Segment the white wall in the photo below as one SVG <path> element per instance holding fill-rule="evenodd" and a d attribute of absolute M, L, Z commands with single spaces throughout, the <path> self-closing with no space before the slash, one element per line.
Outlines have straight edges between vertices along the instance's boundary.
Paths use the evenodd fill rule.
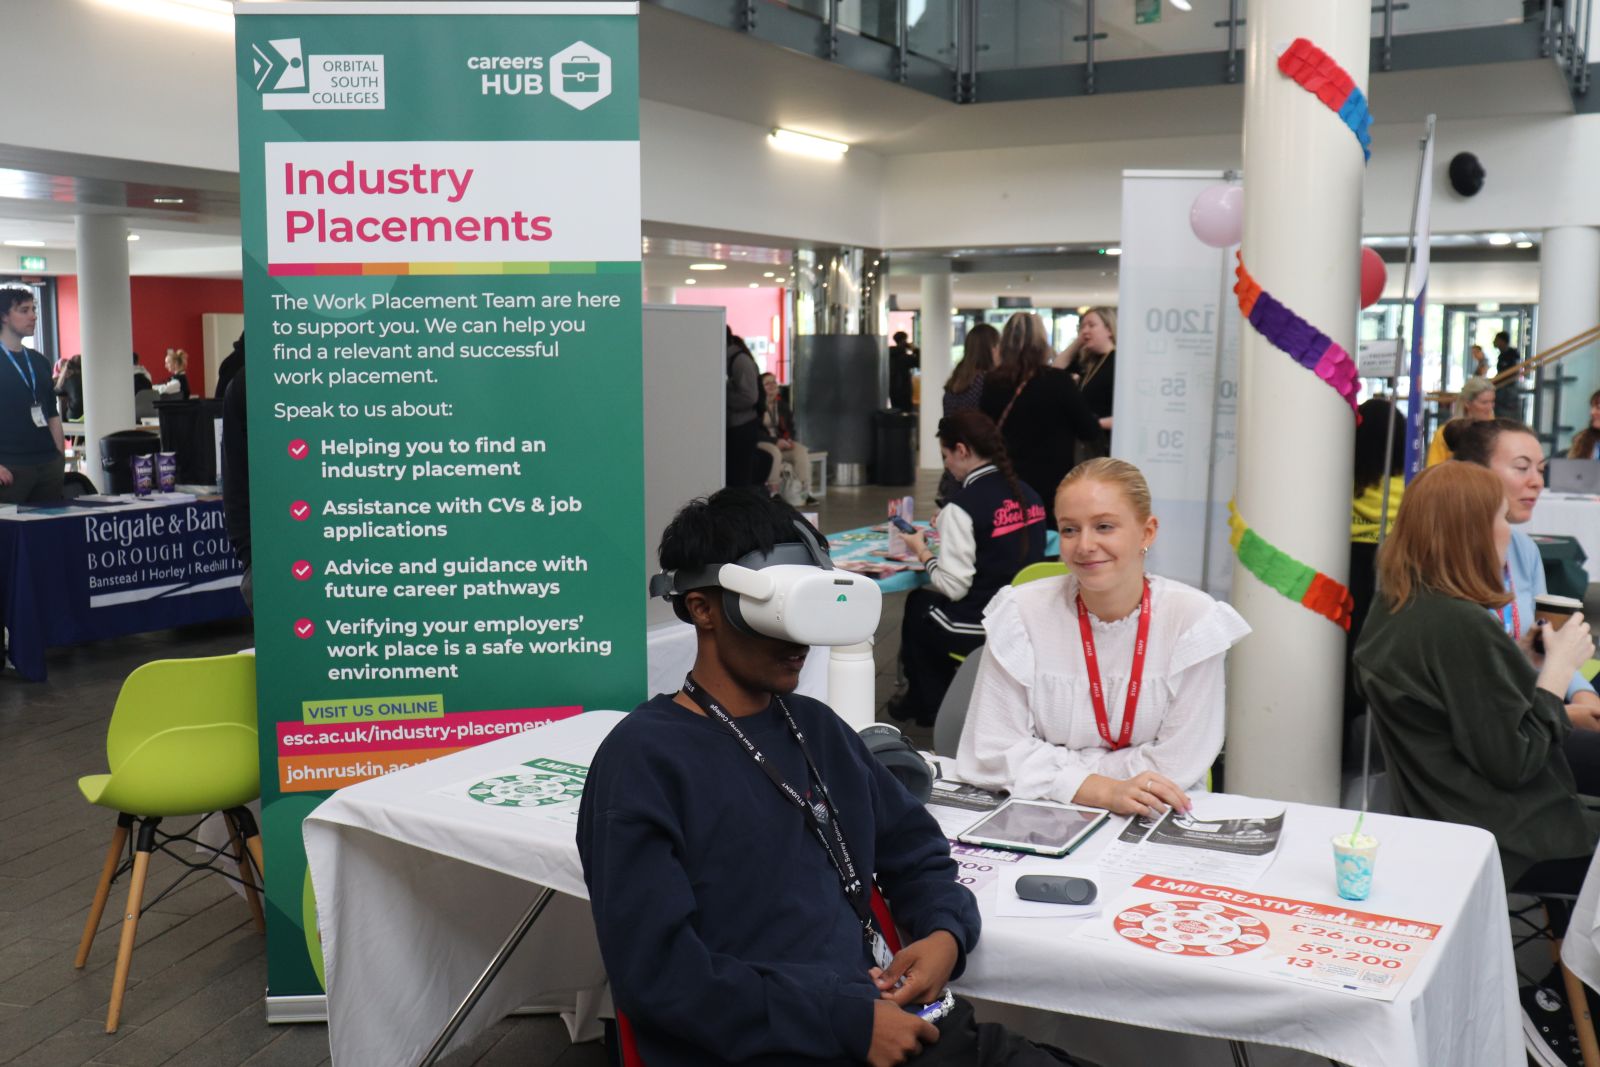
<path fill-rule="evenodd" d="M 884 158 L 863 149 L 853 149 L 840 161 L 824 161 L 778 152 L 767 144 L 768 128 L 646 100 L 641 101 L 641 158 L 643 185 L 643 215 L 646 220 L 830 243 L 882 248 L 882 191 L 884 183 Z"/>
<path fill-rule="evenodd" d="M 1236 135 L 1216 135 L 887 157 L 884 229 L 888 247 L 1117 242 L 1120 183 L 1123 169 L 1237 168 L 1242 144 Z M 1433 224 L 1435 232 L 1540 230 L 1553 225 L 1600 225 L 1600 198 L 1592 194 L 1600 166 L 1600 115 L 1534 116 L 1508 119 L 1439 123 Z M 1409 226 L 1421 126 L 1378 126 L 1372 159 L 1367 169 L 1364 231 L 1369 234 L 1403 234 Z M 1462 150 L 1476 153 L 1488 171 L 1484 190 L 1469 201 L 1450 192 L 1444 172 L 1451 157 Z"/>
<path fill-rule="evenodd" d="M 13 99 L 26 105 L 0 133 L 0 142 L 20 146 L 229 171 L 238 170 L 233 34 L 145 16 L 96 0 L 4 0 L 5 78 Z"/>

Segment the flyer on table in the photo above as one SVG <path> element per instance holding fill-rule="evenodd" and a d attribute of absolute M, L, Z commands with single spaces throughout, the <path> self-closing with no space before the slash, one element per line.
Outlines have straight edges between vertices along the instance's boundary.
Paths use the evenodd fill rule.
<path fill-rule="evenodd" d="M 593 708 L 631 709 L 645 693 L 642 490 L 637 4 L 599 3 L 241 3 L 236 9 L 252 535 L 269 915 L 269 994 L 273 999 L 321 993 L 321 958 L 299 822 L 333 789 Z"/>
<path fill-rule="evenodd" d="M 1201 965 L 1214 965 L 1320 987 L 1368 999 L 1392 1001 L 1441 934 L 1440 924 L 1371 913 L 1342 905 L 1316 903 L 1163 875 L 1144 875 L 1107 909 L 1107 914 L 1078 932 L 1078 938 L 1119 944 L 1128 952 L 1152 952 Z"/>

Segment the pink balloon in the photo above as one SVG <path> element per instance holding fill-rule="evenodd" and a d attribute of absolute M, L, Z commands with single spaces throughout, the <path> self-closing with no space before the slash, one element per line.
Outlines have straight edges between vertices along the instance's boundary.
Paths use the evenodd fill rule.
<path fill-rule="evenodd" d="M 1371 247 L 1363 247 L 1362 252 L 1360 270 L 1360 306 L 1364 308 L 1369 307 L 1380 299 L 1387 279 L 1386 267 L 1380 255 Z"/>
<path fill-rule="evenodd" d="M 1244 198 L 1242 186 L 1229 184 L 1218 184 L 1202 190 L 1193 202 L 1190 212 L 1191 231 L 1206 245 L 1216 248 L 1226 248 L 1239 243 L 1242 235 Z"/>

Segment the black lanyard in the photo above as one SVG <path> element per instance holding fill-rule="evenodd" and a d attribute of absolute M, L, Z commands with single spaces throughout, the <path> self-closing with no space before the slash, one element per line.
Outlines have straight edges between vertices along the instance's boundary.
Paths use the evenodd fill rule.
<path fill-rule="evenodd" d="M 719 703 L 696 683 L 691 674 L 684 680 L 683 691 L 735 738 L 787 800 L 801 811 L 810 830 L 822 846 L 837 874 L 846 897 L 862 926 L 864 938 L 870 948 L 874 940 L 869 889 L 858 873 L 837 816 L 837 809 L 815 764 L 805 738 L 781 697 L 775 697 L 789 730 L 799 745 L 810 775 L 820 799 L 815 808 L 783 778 Z M 823 829 L 824 820 L 832 829 L 831 835 Z M 820 820 L 816 807 L 821 809 Z"/>

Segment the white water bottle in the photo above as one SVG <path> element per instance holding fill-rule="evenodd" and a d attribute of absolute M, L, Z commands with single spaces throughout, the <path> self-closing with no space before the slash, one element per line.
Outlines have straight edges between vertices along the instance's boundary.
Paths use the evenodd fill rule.
<path fill-rule="evenodd" d="M 844 646 L 836 646 L 831 649 L 828 672 L 828 704 L 853 730 L 857 731 L 875 722 L 875 666 L 873 656 L 873 638 L 868 638 L 865 642 Z"/>

